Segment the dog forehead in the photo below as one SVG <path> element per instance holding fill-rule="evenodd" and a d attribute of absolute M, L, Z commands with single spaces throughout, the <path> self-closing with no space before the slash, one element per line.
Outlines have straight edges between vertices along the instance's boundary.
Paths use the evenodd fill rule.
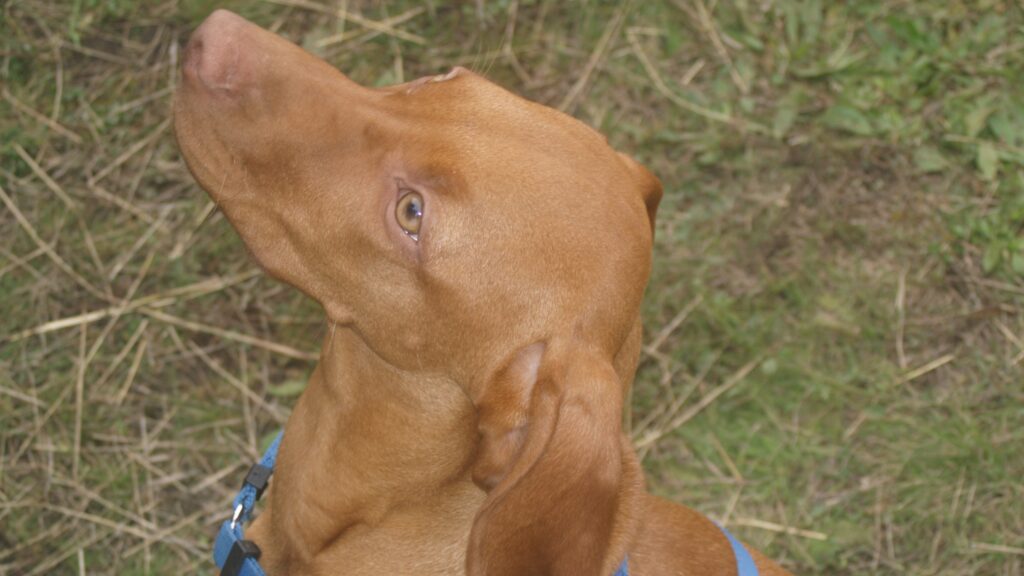
<path fill-rule="evenodd" d="M 422 102 L 429 109 L 446 108 L 445 117 L 434 115 L 427 121 L 406 123 L 402 140 L 409 153 L 404 155 L 420 165 L 413 166 L 465 187 L 465 193 L 471 196 L 507 196 L 514 197 L 585 194 L 590 198 L 621 194 L 630 184 L 629 170 L 602 135 L 578 120 L 548 107 L 523 99 L 483 79 L 466 88 L 459 86 L 461 78 L 444 81 L 451 84 L 451 89 L 437 90 Z"/>
<path fill-rule="evenodd" d="M 607 152 L 611 151 L 604 136 L 580 120 L 546 105 L 529 100 L 484 77 L 464 68 L 457 67 L 445 74 L 429 76 L 385 90 L 396 103 L 395 113 L 415 125 L 419 131 L 432 124 L 442 123 L 448 128 L 447 135 L 477 138 L 492 136 L 500 138 L 506 144 L 496 146 L 498 152 L 525 152 L 558 149 L 570 154 L 580 145 Z M 531 140 L 532 146 L 515 148 L 516 138 Z"/>

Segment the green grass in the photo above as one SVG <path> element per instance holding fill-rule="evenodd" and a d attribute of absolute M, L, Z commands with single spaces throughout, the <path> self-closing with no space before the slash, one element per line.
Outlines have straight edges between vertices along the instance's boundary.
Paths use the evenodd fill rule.
<path fill-rule="evenodd" d="M 567 109 L 649 166 L 664 182 L 652 279 L 643 310 L 649 342 L 691 303 L 686 317 L 641 359 L 631 418 L 638 441 L 657 435 L 642 451 L 651 489 L 724 520 L 735 532 L 800 574 L 1019 574 L 1024 572 L 1024 19 L 1021 4 L 1007 1 L 827 2 L 820 0 L 658 0 L 625 4 L 592 0 L 445 3 L 404 1 L 347 3 L 369 19 L 408 16 L 398 27 L 425 40 L 423 44 L 376 34 L 298 2 L 226 4 L 313 50 L 363 84 L 380 85 L 468 65 L 527 97 L 558 107 L 579 81 L 582 89 Z M 27 0 L 3 6 L 0 32 L 0 184 L 37 238 L 0 206 L 0 458 L 0 574 L 175 574 L 208 569 L 207 550 L 246 462 L 278 427 L 311 364 L 154 316 L 152 311 L 313 351 L 322 330 L 318 309 L 289 289 L 257 276 L 215 289 L 193 290 L 110 317 L 15 339 L 9 337 L 59 320 L 253 269 L 240 241 L 191 180 L 166 129 L 144 142 L 168 117 L 174 65 L 189 32 L 216 3 L 207 1 Z M 266 404 L 246 399 L 234 384 L 250 387 Z M 353 35 L 342 43 L 323 43 L 343 31 Z"/>

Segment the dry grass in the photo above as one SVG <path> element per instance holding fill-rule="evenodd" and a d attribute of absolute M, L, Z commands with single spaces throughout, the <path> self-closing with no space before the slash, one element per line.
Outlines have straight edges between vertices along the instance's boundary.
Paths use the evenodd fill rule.
<path fill-rule="evenodd" d="M 458 3 L 277 0 L 229 5 L 307 47 L 366 84 L 390 83 L 466 64 L 530 98 L 567 110 L 608 134 L 614 146 L 634 152 L 665 181 L 666 196 L 659 214 L 656 266 L 644 311 L 649 336 L 634 396 L 633 428 L 653 489 L 706 511 L 801 574 L 1021 574 L 1024 569 L 1024 270 L 1024 179 L 1011 111 L 1020 108 L 1020 7 L 1008 2 L 863 2 L 856 7 L 792 0 L 723 3 L 695 0 L 619 3 L 532 1 Z M 246 466 L 286 419 L 324 328 L 316 306 L 255 272 L 234 232 L 194 184 L 177 154 L 168 121 L 179 53 L 191 29 L 212 7 L 202 0 L 126 2 L 20 0 L 0 9 L 0 301 L 0 574 L 177 574 L 208 570 L 211 539 Z"/>

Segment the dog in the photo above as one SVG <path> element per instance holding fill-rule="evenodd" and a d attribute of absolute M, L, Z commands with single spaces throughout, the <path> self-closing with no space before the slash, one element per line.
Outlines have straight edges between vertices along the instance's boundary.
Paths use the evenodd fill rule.
<path fill-rule="evenodd" d="M 642 470 L 622 427 L 622 415 L 641 349 L 640 305 L 650 270 L 655 214 L 663 190 L 657 178 L 581 121 L 515 95 L 466 69 L 379 89 L 364 88 L 301 48 L 223 9 L 210 16 L 190 37 L 173 106 L 179 148 L 196 181 L 211 195 L 266 273 L 302 291 L 322 305 L 328 326 L 317 366 L 288 421 L 266 507 L 248 531 L 268 575 L 610 575 L 626 566 L 632 576 L 729 575 L 737 573 L 737 553 L 725 532 L 698 512 L 645 493 Z M 771 576 L 788 573 L 756 551 L 749 552 L 758 573 Z"/>

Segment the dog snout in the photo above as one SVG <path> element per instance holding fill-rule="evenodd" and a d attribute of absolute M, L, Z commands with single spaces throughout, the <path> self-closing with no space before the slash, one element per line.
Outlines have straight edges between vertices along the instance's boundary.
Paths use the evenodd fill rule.
<path fill-rule="evenodd" d="M 212 13 L 193 34 L 186 48 L 183 63 L 183 78 L 186 83 L 197 85 L 208 91 L 227 94 L 237 93 L 242 86 L 245 75 L 245 55 L 243 34 L 247 23 L 243 18 L 227 10 L 219 9 Z"/>

